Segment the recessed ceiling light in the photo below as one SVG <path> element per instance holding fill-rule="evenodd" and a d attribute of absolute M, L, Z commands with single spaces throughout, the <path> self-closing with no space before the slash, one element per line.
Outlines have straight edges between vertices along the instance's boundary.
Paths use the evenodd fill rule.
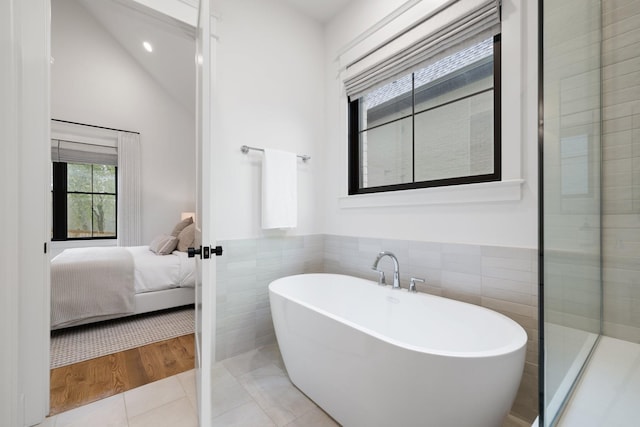
<path fill-rule="evenodd" d="M 143 43 L 143 47 L 144 47 L 146 51 L 151 52 L 153 51 L 153 47 L 152 46 L 149 42 L 145 41 Z"/>

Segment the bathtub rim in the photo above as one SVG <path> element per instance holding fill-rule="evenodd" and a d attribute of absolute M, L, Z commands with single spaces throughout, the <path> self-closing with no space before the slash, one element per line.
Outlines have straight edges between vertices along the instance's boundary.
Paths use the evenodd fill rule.
<path fill-rule="evenodd" d="M 269 294 L 275 294 L 279 296 L 355 329 L 394 346 L 423 354 L 442 357 L 466 359 L 471 358 L 483 358 L 504 357 L 522 351 L 524 355 L 528 340 L 528 336 L 524 328 L 514 320 L 503 314 L 489 308 L 449 298 L 422 292 L 418 292 L 415 296 L 419 297 L 441 299 L 469 306 L 475 310 L 486 311 L 513 325 L 517 331 L 518 335 L 513 341 L 505 345 L 490 350 L 476 351 L 453 351 L 437 350 L 430 348 L 421 347 L 405 343 L 381 334 L 375 331 L 338 316 L 323 309 L 318 308 L 298 299 L 283 294 L 274 289 L 276 282 L 285 279 L 292 279 L 297 277 L 316 276 L 337 276 L 367 282 L 378 288 L 383 288 L 374 281 L 350 275 L 330 273 L 304 273 L 280 277 L 270 282 L 268 286 Z M 408 290 L 403 288 L 394 292 L 408 293 Z M 392 285 L 387 285 L 383 287 L 390 290 Z"/>

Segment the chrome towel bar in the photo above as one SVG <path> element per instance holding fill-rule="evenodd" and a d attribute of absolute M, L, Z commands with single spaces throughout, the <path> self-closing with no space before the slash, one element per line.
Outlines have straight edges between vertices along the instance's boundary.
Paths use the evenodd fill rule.
<path fill-rule="evenodd" d="M 242 153 L 246 154 L 251 150 L 259 151 L 264 152 L 264 148 L 258 148 L 245 145 L 242 145 L 241 148 Z M 307 155 L 298 155 L 296 156 L 300 158 L 305 162 L 306 162 L 311 159 L 311 157 Z"/>

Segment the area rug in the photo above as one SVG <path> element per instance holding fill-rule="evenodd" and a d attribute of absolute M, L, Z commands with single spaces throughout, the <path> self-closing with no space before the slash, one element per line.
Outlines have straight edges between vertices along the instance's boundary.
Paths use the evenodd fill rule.
<path fill-rule="evenodd" d="M 110 354 L 188 334 L 194 333 L 194 310 L 192 306 L 188 308 L 176 309 L 119 319 L 54 331 L 51 332 L 51 354 L 50 365 L 51 369 Z"/>

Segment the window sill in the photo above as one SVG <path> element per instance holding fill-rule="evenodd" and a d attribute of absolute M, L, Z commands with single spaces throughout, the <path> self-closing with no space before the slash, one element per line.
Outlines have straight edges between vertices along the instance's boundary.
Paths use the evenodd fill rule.
<path fill-rule="evenodd" d="M 479 203 L 513 201 L 521 200 L 523 179 L 514 179 L 503 181 L 450 186 L 367 194 L 353 195 L 339 198 L 339 209 L 380 207 L 411 206 L 468 203 Z"/>

